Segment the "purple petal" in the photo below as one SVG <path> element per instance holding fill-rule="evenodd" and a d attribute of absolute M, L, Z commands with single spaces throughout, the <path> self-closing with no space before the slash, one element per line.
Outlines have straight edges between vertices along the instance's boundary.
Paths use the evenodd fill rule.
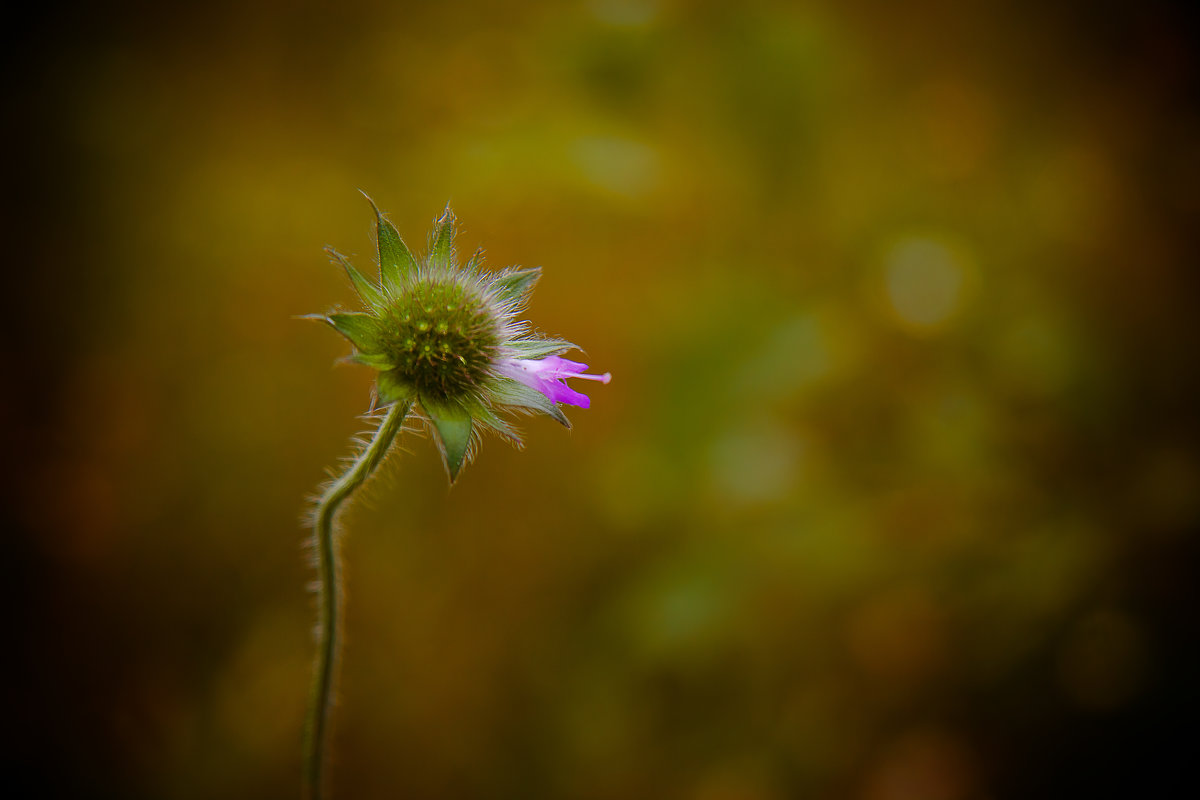
<path fill-rule="evenodd" d="M 588 365 L 556 356 L 552 356 L 542 360 L 543 370 L 548 372 L 557 378 L 573 377 L 586 371 Z"/>
<path fill-rule="evenodd" d="M 564 381 L 568 378 L 580 378 L 607 383 L 611 377 L 608 373 L 601 375 L 591 375 L 583 374 L 588 365 L 555 356 L 537 360 L 519 359 L 511 359 L 500 364 L 498 368 L 499 372 L 541 393 L 553 402 L 565 403 L 583 408 L 590 407 L 590 399 L 585 395 L 569 387 Z"/>
<path fill-rule="evenodd" d="M 535 387 L 554 402 L 561 402 L 587 409 L 590 405 L 590 398 L 586 395 L 573 389 L 564 383 L 557 381 L 543 381 L 541 386 Z"/>

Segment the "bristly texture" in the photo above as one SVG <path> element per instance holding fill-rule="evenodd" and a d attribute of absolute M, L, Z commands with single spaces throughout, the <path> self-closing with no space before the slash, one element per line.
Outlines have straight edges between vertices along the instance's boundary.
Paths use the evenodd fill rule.
<path fill-rule="evenodd" d="M 431 426 L 452 483 L 471 454 L 479 431 L 487 428 L 520 446 L 519 433 L 501 416 L 508 411 L 543 413 L 570 427 L 557 403 L 589 407 L 589 397 L 565 385 L 568 377 L 608 382 L 611 375 L 585 374 L 586 365 L 559 357 L 576 346 L 567 340 L 537 336 L 526 322 L 518 320 L 541 273 L 540 268 L 510 268 L 495 274 L 484 270 L 480 251 L 460 266 L 455 249 L 456 220 L 449 206 L 435 222 L 424 257 L 418 260 L 368 196 L 376 217 L 379 270 L 379 281 L 371 281 L 332 248 L 327 251 L 343 267 L 364 305 L 362 312 L 332 312 L 308 317 L 328 323 L 356 348 L 349 360 L 378 370 L 377 393 L 382 406 L 404 400 L 418 405 Z"/>

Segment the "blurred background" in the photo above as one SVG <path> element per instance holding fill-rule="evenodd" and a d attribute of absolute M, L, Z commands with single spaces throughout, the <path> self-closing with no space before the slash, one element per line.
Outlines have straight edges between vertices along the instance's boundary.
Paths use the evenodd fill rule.
<path fill-rule="evenodd" d="M 1197 529 L 1200 525 L 1196 252 L 1200 198 L 1197 29 L 1180 7 L 1160 2 L 684 2 L 680 0 L 424 4 L 357 1 L 55 4 L 8 13 L 9 253 L 3 395 L 9 624 L 3 751 L 9 777 L 47 797 L 178 798 L 296 797 L 314 612 L 300 522 L 306 499 L 364 424 L 372 371 L 334 364 L 349 348 L 333 331 L 291 317 L 355 303 L 343 275 L 321 252 L 330 244 L 373 269 L 369 191 L 415 246 L 448 199 L 463 222 L 459 252 L 485 246 L 489 264 L 545 267 L 529 316 L 541 330 L 580 342 L 594 370 L 613 372 L 569 434 L 547 419 L 526 420 L 523 453 L 491 439 L 451 492 L 431 441 L 413 436 L 347 520 L 348 634 L 334 753 L 334 796 L 350 798 L 613 798 L 942 800 L 1164 795 L 1169 784 L 1197 787 Z"/>

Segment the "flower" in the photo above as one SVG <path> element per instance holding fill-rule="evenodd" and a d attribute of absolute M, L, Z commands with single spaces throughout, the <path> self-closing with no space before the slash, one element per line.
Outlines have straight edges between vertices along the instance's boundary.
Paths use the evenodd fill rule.
<path fill-rule="evenodd" d="M 597 381 L 607 384 L 611 379 L 609 372 L 601 375 L 585 374 L 588 365 L 553 356 L 538 360 L 510 359 L 499 364 L 497 369 L 500 373 L 540 392 L 552 401 L 565 403 L 583 408 L 590 407 L 590 398 L 565 384 L 565 378 L 578 378 Z"/>
<path fill-rule="evenodd" d="M 541 273 L 540 268 L 509 268 L 494 274 L 483 269 L 481 250 L 460 267 L 454 245 L 456 219 L 448 206 L 434 224 L 425 257 L 418 261 L 392 225 L 368 196 L 376 217 L 379 281 L 371 281 L 331 247 L 326 251 L 342 266 L 366 308 L 357 312 L 338 311 L 304 317 L 325 322 L 351 342 L 355 351 L 347 360 L 378 370 L 376 392 L 381 405 L 405 401 L 419 407 L 434 432 L 451 483 L 473 452 L 479 430 L 490 429 L 520 447 L 520 435 L 501 414 L 511 411 L 546 414 L 570 428 L 558 402 L 588 408 L 590 398 L 566 385 L 568 377 L 608 382 L 611 375 L 585 374 L 586 365 L 559 357 L 576 345 L 562 339 L 544 337 L 533 332 L 529 323 L 518 319 Z"/>

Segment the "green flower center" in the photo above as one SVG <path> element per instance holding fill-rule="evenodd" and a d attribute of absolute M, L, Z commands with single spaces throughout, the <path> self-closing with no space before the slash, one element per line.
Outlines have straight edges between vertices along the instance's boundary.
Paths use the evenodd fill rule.
<path fill-rule="evenodd" d="M 382 316 L 384 322 L 381 350 L 395 366 L 393 371 L 400 380 L 411 385 L 423 395 L 441 399 L 452 398 L 476 388 L 487 375 L 500 341 L 500 322 L 493 310 L 472 286 L 462 284 L 450 278 L 435 278 L 414 282 L 403 296 L 394 300 Z"/>

